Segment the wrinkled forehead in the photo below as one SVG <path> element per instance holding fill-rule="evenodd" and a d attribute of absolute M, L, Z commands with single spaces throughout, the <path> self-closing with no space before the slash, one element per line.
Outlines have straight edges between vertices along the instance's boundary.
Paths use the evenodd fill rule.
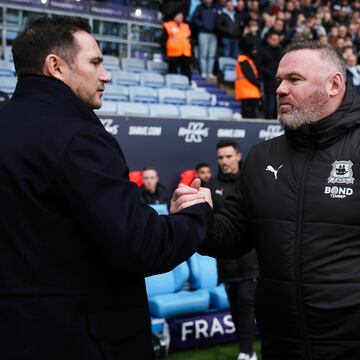
<path fill-rule="evenodd" d="M 81 31 L 76 31 L 74 34 L 74 38 L 77 44 L 78 48 L 78 53 L 77 55 L 83 56 L 98 57 L 102 57 L 102 54 L 96 41 L 94 37 L 90 34 L 84 31 L 80 30 Z"/>
<path fill-rule="evenodd" d="M 322 75 L 328 69 L 328 65 L 320 56 L 320 52 L 308 49 L 303 49 L 301 50 L 296 50 L 288 53 L 283 56 L 280 62 L 278 67 L 277 76 L 282 78 L 286 76 L 291 73 L 297 73 L 304 76 L 317 75 Z"/>

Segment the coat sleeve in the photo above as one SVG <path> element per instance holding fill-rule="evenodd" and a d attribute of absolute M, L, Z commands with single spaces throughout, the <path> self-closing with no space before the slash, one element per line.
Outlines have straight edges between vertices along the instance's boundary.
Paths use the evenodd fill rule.
<path fill-rule="evenodd" d="M 219 211 L 215 216 L 213 224 L 205 243 L 201 248 L 199 253 L 218 258 L 237 258 L 247 253 L 253 249 L 253 243 L 249 231 L 247 214 L 244 196 L 244 188 L 246 168 L 246 161 L 241 172 L 239 183 L 233 194 L 227 197 L 224 204 L 224 208 Z"/>
<path fill-rule="evenodd" d="M 176 214 L 168 216 L 160 216 L 150 207 L 141 201 L 140 189 L 128 180 L 128 169 L 122 152 L 116 140 L 99 125 L 90 127 L 81 131 L 73 137 L 62 157 L 57 170 L 57 184 L 60 190 L 69 206 L 70 214 L 81 232 L 85 233 L 103 253 L 107 260 L 113 265 L 127 272 L 146 276 L 168 271 L 191 256 L 202 244 L 212 222 L 212 210 L 208 204 L 195 205 Z"/>

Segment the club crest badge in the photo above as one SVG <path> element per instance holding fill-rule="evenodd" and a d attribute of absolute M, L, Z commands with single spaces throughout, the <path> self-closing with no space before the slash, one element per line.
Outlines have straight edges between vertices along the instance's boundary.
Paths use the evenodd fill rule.
<path fill-rule="evenodd" d="M 328 183 L 329 183 L 336 184 L 334 183 L 343 184 L 353 184 L 355 179 L 354 180 L 352 168 L 353 164 L 350 160 L 347 161 L 335 161 L 332 165 L 332 169 L 328 178 Z"/>

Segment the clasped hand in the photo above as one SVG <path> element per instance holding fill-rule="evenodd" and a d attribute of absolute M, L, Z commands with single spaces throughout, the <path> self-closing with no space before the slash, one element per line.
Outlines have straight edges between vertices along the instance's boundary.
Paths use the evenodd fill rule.
<path fill-rule="evenodd" d="M 201 203 L 208 202 L 211 207 L 213 207 L 211 195 L 210 190 L 206 188 L 202 188 L 201 185 L 200 179 L 197 178 L 193 180 L 192 185 L 188 186 L 184 184 L 180 184 L 178 188 L 175 191 L 171 200 L 170 213 L 175 213 L 184 209 L 190 206 Z"/>

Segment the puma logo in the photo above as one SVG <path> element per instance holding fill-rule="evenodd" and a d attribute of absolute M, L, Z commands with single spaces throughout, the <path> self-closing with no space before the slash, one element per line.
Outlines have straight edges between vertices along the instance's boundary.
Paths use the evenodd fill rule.
<path fill-rule="evenodd" d="M 223 193 L 224 189 L 217 189 L 216 188 L 215 193 L 221 196 L 223 196 Z"/>
<path fill-rule="evenodd" d="M 283 165 L 284 164 L 280 165 L 278 169 L 276 170 L 272 167 L 274 166 L 269 165 L 267 166 L 266 171 L 270 171 L 270 172 L 274 173 L 275 180 L 277 180 L 277 174 L 281 167 L 282 169 Z"/>

